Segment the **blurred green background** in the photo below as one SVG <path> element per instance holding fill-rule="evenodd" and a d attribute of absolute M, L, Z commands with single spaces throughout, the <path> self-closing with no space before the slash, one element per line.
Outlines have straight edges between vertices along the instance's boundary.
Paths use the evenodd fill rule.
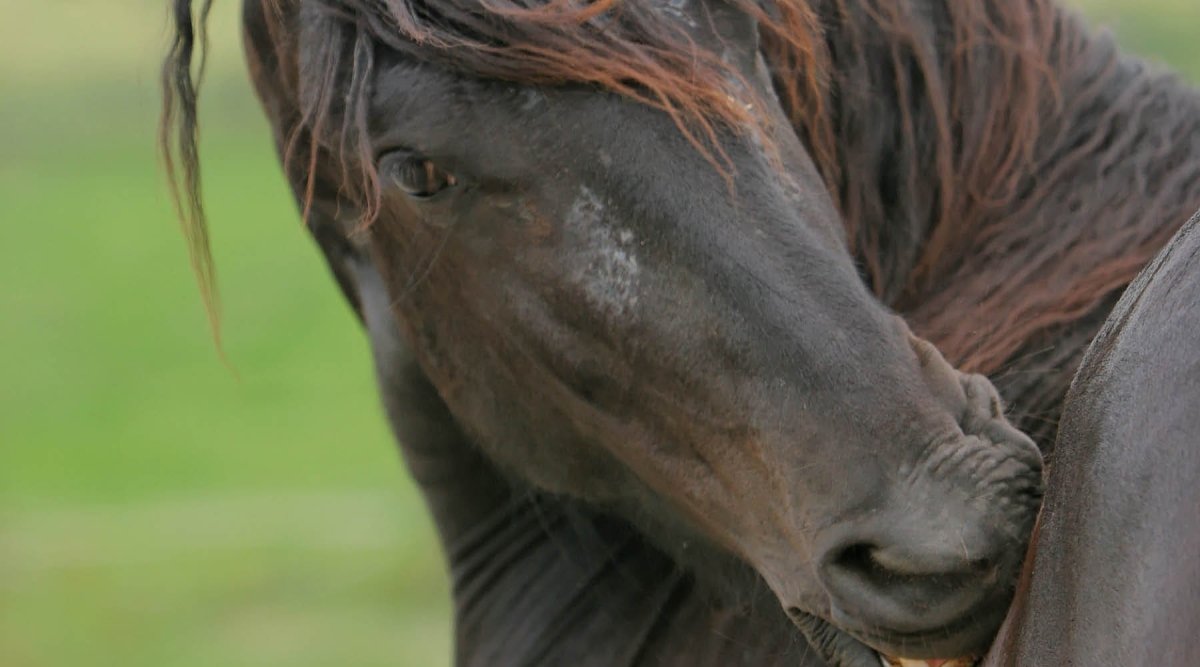
<path fill-rule="evenodd" d="M 218 1 L 213 18 L 214 51 L 203 106 L 205 186 L 224 298 L 226 348 L 238 378 L 217 361 L 159 171 L 153 144 L 157 109 L 157 66 L 165 44 L 165 3 L 148 0 L 0 0 L 0 667 L 61 665 L 184 666 L 446 665 L 450 659 L 448 587 L 429 523 L 396 455 L 376 402 L 365 341 L 297 221 L 273 156 L 268 133 L 242 72 L 234 1 Z M 1200 82 L 1200 3 L 1195 0 L 1081 0 L 1088 13 L 1113 27 L 1127 48 L 1172 65 Z"/>

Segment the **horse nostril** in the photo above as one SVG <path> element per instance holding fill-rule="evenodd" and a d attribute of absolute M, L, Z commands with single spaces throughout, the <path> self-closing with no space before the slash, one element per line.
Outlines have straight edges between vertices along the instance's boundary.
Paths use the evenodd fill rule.
<path fill-rule="evenodd" d="M 983 575 L 991 568 L 991 558 L 972 558 L 969 553 L 950 553 L 922 552 L 901 547 L 884 547 L 869 543 L 855 543 L 843 548 L 833 559 L 832 566 L 856 573 L 868 579 L 882 581 L 919 577 L 956 578 Z"/>
<path fill-rule="evenodd" d="M 866 543 L 855 543 L 844 548 L 832 559 L 831 568 L 860 577 L 866 581 L 881 582 L 890 576 L 886 569 L 880 565 L 873 555 L 877 547 Z"/>
<path fill-rule="evenodd" d="M 870 544 L 862 543 L 855 543 L 843 549 L 834 560 L 836 566 L 852 570 L 870 570 L 878 566 L 871 553 L 877 548 Z"/>
<path fill-rule="evenodd" d="M 996 559 L 990 555 L 975 557 L 961 549 L 955 551 L 939 549 L 923 542 L 885 544 L 863 541 L 848 544 L 828 554 L 821 569 L 823 582 L 837 608 L 851 616 L 874 620 L 897 630 L 925 628 L 943 622 L 950 622 L 969 611 L 992 592 L 997 582 Z"/>

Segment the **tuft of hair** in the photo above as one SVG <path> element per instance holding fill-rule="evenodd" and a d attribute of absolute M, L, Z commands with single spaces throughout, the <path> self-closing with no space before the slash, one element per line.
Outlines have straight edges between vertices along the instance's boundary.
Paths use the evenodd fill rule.
<path fill-rule="evenodd" d="M 206 26 L 213 0 L 203 0 L 197 12 L 193 9 L 191 0 L 175 0 L 170 8 L 173 31 L 171 44 L 161 72 L 163 103 L 159 134 L 159 146 L 177 216 L 186 241 L 190 262 L 199 287 L 213 337 L 219 352 L 221 348 L 219 296 L 202 198 L 198 147 L 199 125 L 197 106 L 199 85 L 203 78 L 208 44 Z"/>

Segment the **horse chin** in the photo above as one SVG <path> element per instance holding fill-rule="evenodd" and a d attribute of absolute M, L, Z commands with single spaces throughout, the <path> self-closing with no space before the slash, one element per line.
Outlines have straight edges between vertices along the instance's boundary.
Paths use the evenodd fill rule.
<path fill-rule="evenodd" d="M 886 657 L 880 654 L 880 660 L 883 667 L 971 667 L 977 663 L 977 659 L 973 658 L 943 659 L 918 659 L 892 658 Z"/>
<path fill-rule="evenodd" d="M 807 638 L 810 644 L 831 667 L 972 667 L 978 664 L 979 659 L 975 657 L 941 658 L 915 659 L 889 656 L 866 644 L 846 632 L 815 616 L 798 610 L 791 610 L 789 614 L 795 624 Z"/>

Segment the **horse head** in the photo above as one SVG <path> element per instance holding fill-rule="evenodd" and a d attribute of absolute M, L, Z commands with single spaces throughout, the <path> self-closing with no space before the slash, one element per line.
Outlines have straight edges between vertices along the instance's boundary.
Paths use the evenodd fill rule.
<path fill-rule="evenodd" d="M 258 79 L 298 194 L 319 234 L 337 237 L 356 268 L 339 273 L 351 298 L 396 328 L 452 414 L 493 462 L 524 483 L 626 516 L 663 549 L 701 563 L 728 560 L 751 567 L 814 645 L 839 662 L 883 655 L 944 659 L 983 652 L 1005 613 L 1041 494 L 1041 457 L 1031 441 L 1007 422 L 996 391 L 984 376 L 960 373 L 867 290 L 849 251 L 843 224 L 816 163 L 812 138 L 799 136 L 785 109 L 781 80 L 820 74 L 786 70 L 765 44 L 790 40 L 780 27 L 806 18 L 803 3 L 700 0 L 575 4 L 431 2 L 313 2 L 284 3 L 278 80 Z M 385 297 L 363 298 L 375 284 Z"/>

